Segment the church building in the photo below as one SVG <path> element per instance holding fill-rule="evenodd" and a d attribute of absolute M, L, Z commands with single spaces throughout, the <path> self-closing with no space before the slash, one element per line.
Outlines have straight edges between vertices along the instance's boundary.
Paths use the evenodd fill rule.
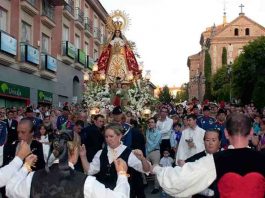
<path fill-rule="evenodd" d="M 216 73 L 218 69 L 222 67 L 222 56 L 223 48 L 226 48 L 227 54 L 227 65 L 233 64 L 235 60 L 242 52 L 245 45 L 259 37 L 265 35 L 265 28 L 245 15 L 242 10 L 243 6 L 241 4 L 241 11 L 238 17 L 231 22 L 227 24 L 226 17 L 226 12 L 224 12 L 223 20 L 223 24 L 206 28 L 206 31 L 202 32 L 200 39 L 201 51 L 196 54 L 192 55 L 188 57 L 187 64 L 189 68 L 189 100 L 195 97 L 201 101 L 203 100 L 205 89 L 204 64 L 204 59 L 206 50 L 208 50 L 211 58 L 211 62 L 212 74 Z"/>

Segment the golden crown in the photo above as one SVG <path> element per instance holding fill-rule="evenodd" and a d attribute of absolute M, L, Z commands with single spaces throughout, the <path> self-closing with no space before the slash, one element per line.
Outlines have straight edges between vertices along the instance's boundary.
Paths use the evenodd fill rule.
<path fill-rule="evenodd" d="M 113 21 L 113 25 L 115 28 L 115 30 L 121 30 L 123 26 L 123 22 L 121 21 Z"/>

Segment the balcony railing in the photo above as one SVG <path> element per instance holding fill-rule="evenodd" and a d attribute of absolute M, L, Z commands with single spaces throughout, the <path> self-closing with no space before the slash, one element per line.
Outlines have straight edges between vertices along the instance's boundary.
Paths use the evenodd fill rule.
<path fill-rule="evenodd" d="M 75 20 L 81 23 L 82 25 L 84 22 L 84 12 L 82 11 L 81 10 L 79 7 L 76 7 L 75 10 Z"/>
<path fill-rule="evenodd" d="M 95 27 L 94 30 L 94 38 L 99 41 L 102 39 L 100 39 L 101 37 L 101 32 L 99 28 Z"/>
<path fill-rule="evenodd" d="M 46 6 L 45 4 L 45 8 L 44 6 L 42 10 L 42 15 L 47 16 L 50 20 L 54 21 L 54 10 L 55 10 L 53 6 L 49 4 L 47 4 Z"/>
<path fill-rule="evenodd" d="M 84 19 L 85 29 L 86 30 L 90 33 L 92 34 L 93 30 L 92 25 L 92 20 L 88 18 L 90 17 L 85 17 Z"/>
<path fill-rule="evenodd" d="M 72 0 L 67 0 L 66 3 L 67 3 L 64 7 L 65 11 L 66 10 L 74 16 L 74 1 Z"/>

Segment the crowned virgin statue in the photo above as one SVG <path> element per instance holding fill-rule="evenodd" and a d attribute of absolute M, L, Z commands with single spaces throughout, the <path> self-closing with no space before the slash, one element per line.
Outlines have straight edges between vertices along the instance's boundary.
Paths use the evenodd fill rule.
<path fill-rule="evenodd" d="M 109 83 L 114 83 L 118 77 L 122 83 L 128 83 L 128 76 L 132 76 L 135 77 L 140 75 L 141 71 L 139 70 L 139 66 L 136 59 L 134 54 L 128 42 L 124 36 L 123 37 L 122 31 L 128 23 L 125 16 L 123 12 L 119 11 L 115 11 L 115 12 L 111 14 L 110 18 L 108 21 L 107 26 L 111 34 L 110 38 L 104 48 L 99 58 L 97 63 L 99 71 L 103 72 L 108 75 L 106 75 L 106 81 Z"/>

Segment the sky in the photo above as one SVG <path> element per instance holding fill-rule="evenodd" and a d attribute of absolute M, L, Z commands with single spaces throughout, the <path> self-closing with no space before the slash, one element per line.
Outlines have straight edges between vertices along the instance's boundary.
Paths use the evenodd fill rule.
<path fill-rule="evenodd" d="M 137 50 L 141 57 L 137 62 L 143 62 L 144 70 L 151 70 L 151 81 L 156 85 L 162 86 L 167 85 L 171 87 L 176 86 L 178 87 L 189 81 L 189 70 L 187 64 L 187 60 L 188 56 L 198 53 L 201 47 L 199 43 L 201 33 L 206 30 L 206 27 L 210 27 L 214 24 L 218 25 L 223 23 L 223 18 L 224 6 L 226 11 L 227 23 L 237 18 L 240 11 L 240 4 L 244 5 L 243 11 L 246 16 L 265 27 L 265 0 L 99 0 L 108 13 L 110 13 L 115 10 L 120 10 L 125 12 L 130 18 L 130 25 L 128 30 L 124 33 L 127 39 L 136 42 Z"/>

